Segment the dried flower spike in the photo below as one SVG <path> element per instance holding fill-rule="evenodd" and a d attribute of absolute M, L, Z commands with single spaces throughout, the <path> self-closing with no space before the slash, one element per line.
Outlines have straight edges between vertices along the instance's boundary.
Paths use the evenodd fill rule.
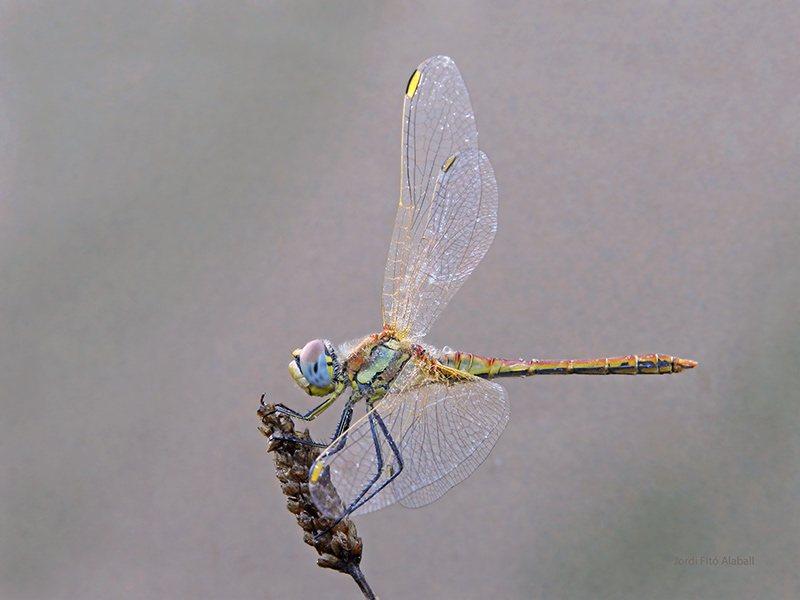
<path fill-rule="evenodd" d="M 272 452 L 276 469 L 276 476 L 281 483 L 282 492 L 288 497 L 287 508 L 296 518 L 298 523 L 303 530 L 305 543 L 314 547 L 320 556 L 317 563 L 320 567 L 333 569 L 351 575 L 367 599 L 376 599 L 360 569 L 360 562 L 362 554 L 362 539 L 358 537 L 354 523 L 346 517 L 334 525 L 334 520 L 322 515 L 311 500 L 308 488 L 308 471 L 322 449 L 308 444 L 311 440 L 308 430 L 297 435 L 292 419 L 284 414 L 275 412 L 274 404 L 264 404 L 262 397 L 258 413 L 262 424 L 259 429 L 269 440 L 267 451 Z"/>

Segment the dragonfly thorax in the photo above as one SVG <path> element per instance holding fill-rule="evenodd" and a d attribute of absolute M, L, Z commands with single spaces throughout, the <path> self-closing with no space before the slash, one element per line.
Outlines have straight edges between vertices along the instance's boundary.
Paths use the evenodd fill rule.
<path fill-rule="evenodd" d="M 379 399 L 387 392 L 389 387 L 396 379 L 408 361 L 413 355 L 423 350 L 418 346 L 385 333 L 367 337 L 347 358 L 344 363 L 344 372 L 350 380 L 354 392 L 373 401 Z"/>

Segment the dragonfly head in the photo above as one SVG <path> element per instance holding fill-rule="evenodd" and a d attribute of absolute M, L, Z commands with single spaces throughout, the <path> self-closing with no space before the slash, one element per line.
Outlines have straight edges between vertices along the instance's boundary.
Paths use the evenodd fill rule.
<path fill-rule="evenodd" d="M 294 360 L 289 363 L 290 374 L 297 384 L 308 394 L 314 396 L 327 396 L 334 391 L 339 376 L 340 368 L 334 349 L 329 341 L 316 339 L 309 342 L 301 349 L 293 351 Z"/>

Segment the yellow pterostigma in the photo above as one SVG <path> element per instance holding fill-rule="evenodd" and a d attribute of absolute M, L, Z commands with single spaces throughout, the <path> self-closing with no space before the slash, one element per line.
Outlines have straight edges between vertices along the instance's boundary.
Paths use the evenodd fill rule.
<path fill-rule="evenodd" d="M 471 474 L 487 456 L 509 421 L 509 406 L 504 388 L 490 380 L 497 377 L 521 377 L 545 374 L 653 374 L 676 373 L 696 366 L 695 362 L 667 355 L 651 354 L 587 360 L 507 360 L 430 347 L 421 341 L 439 315 L 486 253 L 496 233 L 498 196 L 494 172 L 486 154 L 478 148 L 478 133 L 466 86 L 453 60 L 438 55 L 423 62 L 409 80 L 405 93 L 402 135 L 401 195 L 383 283 L 383 331 L 335 348 L 328 340 L 313 340 L 295 352 L 288 368 L 297 384 L 310 395 L 326 399 L 305 415 L 280 404 L 274 410 L 305 420 L 314 419 L 349 391 L 335 434 L 309 471 L 309 488 L 315 504 L 325 516 L 335 519 L 364 514 L 398 502 L 405 507 L 419 507 L 434 501 Z M 354 406 L 363 401 L 367 413 L 352 424 Z"/>

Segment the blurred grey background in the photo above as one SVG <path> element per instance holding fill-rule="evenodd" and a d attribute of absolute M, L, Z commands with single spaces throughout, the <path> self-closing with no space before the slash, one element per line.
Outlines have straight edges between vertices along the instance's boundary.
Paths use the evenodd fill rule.
<path fill-rule="evenodd" d="M 380 284 L 396 208 L 403 91 L 413 68 L 434 53 L 454 57 L 470 90 L 484 149 L 492 159 L 500 189 L 499 231 L 492 249 L 428 336 L 428 342 L 500 357 L 575 358 L 661 351 L 701 362 L 695 371 L 670 377 L 542 378 L 507 382 L 513 418 L 490 457 L 474 475 L 433 505 L 415 511 L 394 507 L 356 520 L 365 545 L 364 573 L 381 598 L 800 598 L 800 369 L 800 197 L 800 13 L 796 2 L 622 0 L 610 2 L 3 2 L 0 12 L 0 391 L 2 398 L 0 493 L 0 597 L 9 599 L 220 598 L 357 598 L 358 590 L 348 577 L 320 568 L 286 507 L 255 415 L 261 393 L 302 410 L 313 406 L 286 372 L 291 351 L 317 336 L 340 342 L 381 329 Z M 755 557 L 753 566 L 675 566 L 675 559 L 699 557 Z M 336 415 L 327 416 L 311 428 L 319 438 L 330 434 Z"/>

